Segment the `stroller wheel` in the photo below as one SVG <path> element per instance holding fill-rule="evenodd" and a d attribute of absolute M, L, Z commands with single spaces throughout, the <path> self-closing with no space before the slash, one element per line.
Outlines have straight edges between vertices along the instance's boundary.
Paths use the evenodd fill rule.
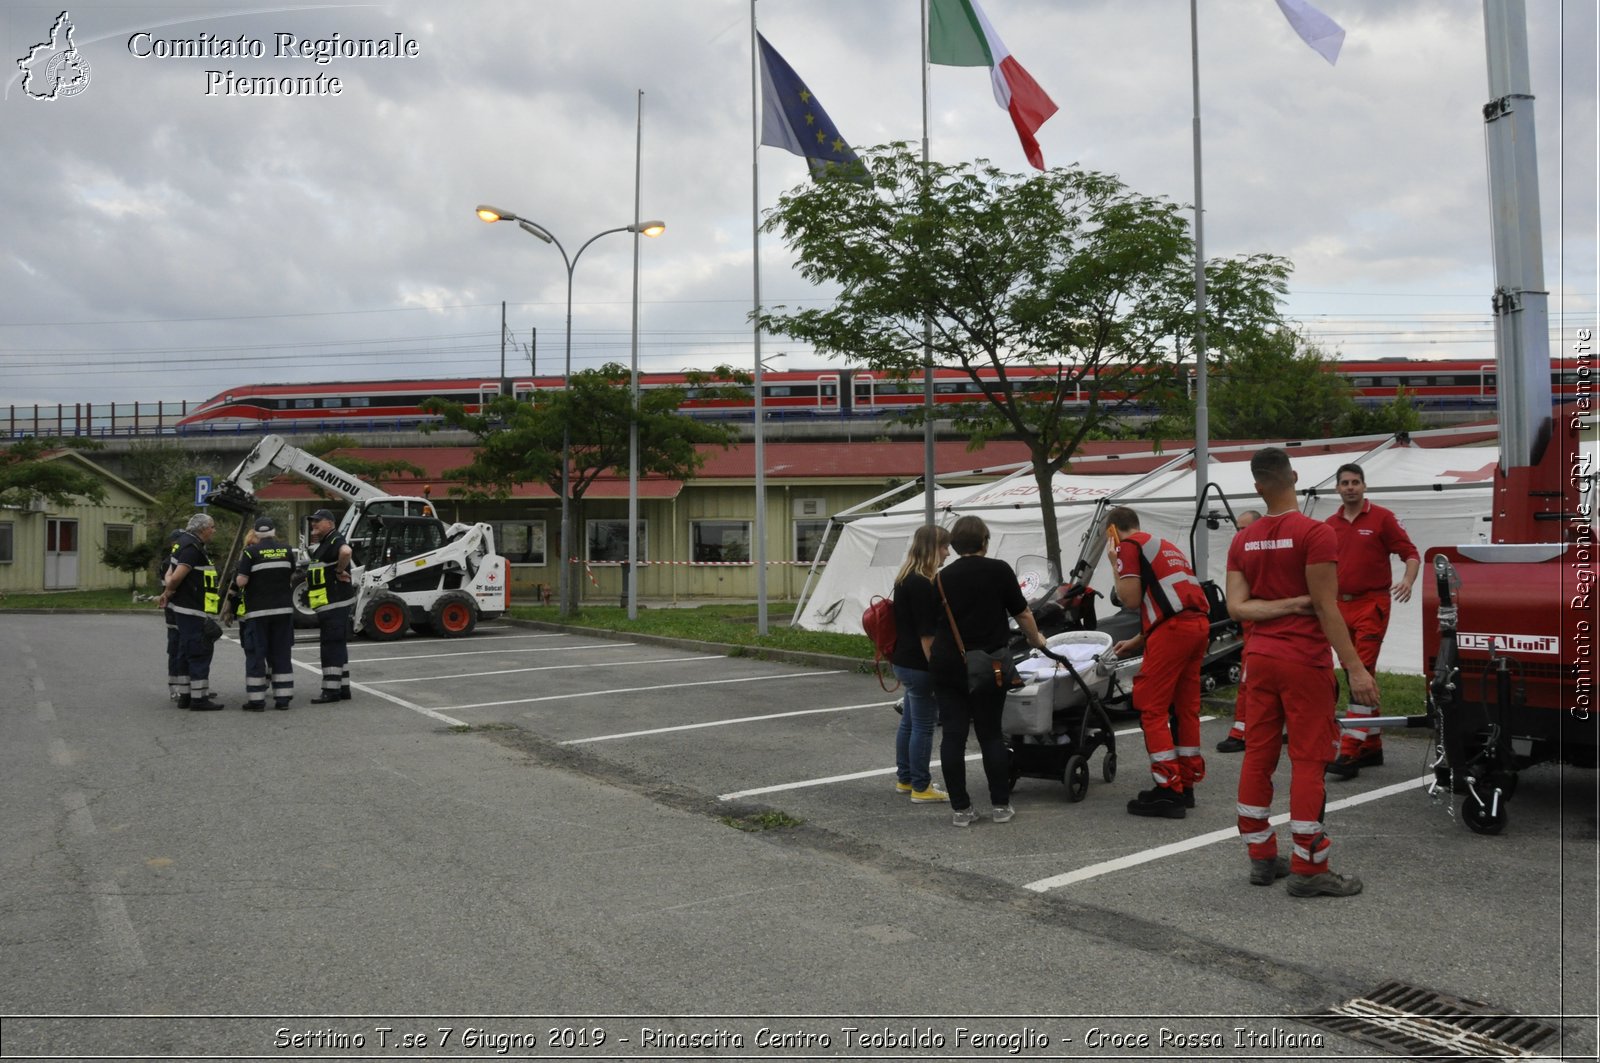
<path fill-rule="evenodd" d="M 1067 759 L 1063 775 L 1063 780 L 1067 787 L 1069 801 L 1074 802 L 1082 801 L 1087 793 L 1089 778 L 1088 764 L 1084 757 L 1075 754 Z"/>
<path fill-rule="evenodd" d="M 1103 759 L 1102 764 L 1102 779 L 1108 784 L 1113 782 L 1116 776 L 1117 770 L 1117 754 L 1113 751 L 1107 753 Z"/>

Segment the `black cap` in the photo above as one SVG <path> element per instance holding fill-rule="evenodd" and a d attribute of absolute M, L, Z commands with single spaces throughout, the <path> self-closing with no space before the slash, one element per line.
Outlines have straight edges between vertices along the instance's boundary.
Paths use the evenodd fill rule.
<path fill-rule="evenodd" d="M 254 526 L 254 531 L 259 534 L 264 535 L 269 535 L 275 532 L 276 528 L 275 522 L 269 517 L 261 516 L 256 519 Z"/>
<path fill-rule="evenodd" d="M 311 514 L 309 519 L 314 523 L 319 521 L 326 520 L 331 522 L 335 521 L 334 515 L 327 509 L 323 508 L 317 510 Z"/>

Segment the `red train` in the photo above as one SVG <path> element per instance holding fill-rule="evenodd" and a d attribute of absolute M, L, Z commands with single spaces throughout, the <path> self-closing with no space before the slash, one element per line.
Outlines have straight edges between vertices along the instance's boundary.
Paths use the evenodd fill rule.
<path fill-rule="evenodd" d="M 474 410 L 500 392 L 501 381 L 476 377 L 303 384 L 246 385 L 229 390 L 203 402 L 179 422 L 179 429 L 232 428 L 305 423 L 335 429 L 341 423 L 426 420 L 420 404 L 429 397 L 443 397 Z M 873 416 L 923 404 L 923 380 L 901 381 L 875 371 L 856 369 L 818 369 L 763 373 L 763 409 L 774 416 Z M 1348 378 L 1360 402 L 1390 402 L 1401 387 L 1423 408 L 1482 408 L 1492 413 L 1497 375 L 1493 362 L 1388 360 L 1332 363 L 1332 370 Z M 754 399 L 704 398 L 687 386 L 685 374 L 641 373 L 641 388 L 676 386 L 687 389 L 684 413 L 734 419 L 751 417 Z M 935 370 L 935 402 L 943 405 L 981 400 L 981 387 L 959 370 Z M 1552 393 L 1558 402 L 1576 397 L 1581 369 L 1575 359 L 1563 359 L 1552 368 Z M 518 396 L 562 388 L 561 377 L 510 378 L 506 385 Z M 1049 368 L 1008 369 L 1008 377 L 1026 387 L 1029 379 L 1044 381 L 1054 374 Z M 1592 396 L 1593 380 L 1585 383 Z"/>

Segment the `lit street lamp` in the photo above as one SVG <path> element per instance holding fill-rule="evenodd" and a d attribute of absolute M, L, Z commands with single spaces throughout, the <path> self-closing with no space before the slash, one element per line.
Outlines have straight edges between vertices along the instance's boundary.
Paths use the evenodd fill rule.
<path fill-rule="evenodd" d="M 479 205 L 475 212 L 484 222 L 515 221 L 522 230 L 556 247 L 562 255 L 567 272 L 564 389 L 570 385 L 571 363 L 573 276 L 576 265 L 584 250 L 600 237 L 613 233 L 632 232 L 652 237 L 658 236 L 665 230 L 665 223 L 657 219 L 605 230 L 592 236 L 570 258 L 559 240 L 544 227 L 512 212 L 488 205 Z M 572 610 L 571 580 L 567 555 L 572 546 L 570 535 L 570 429 L 564 422 L 563 429 L 560 522 L 560 561 L 558 590 L 560 602 L 560 615 L 567 616 Z"/>

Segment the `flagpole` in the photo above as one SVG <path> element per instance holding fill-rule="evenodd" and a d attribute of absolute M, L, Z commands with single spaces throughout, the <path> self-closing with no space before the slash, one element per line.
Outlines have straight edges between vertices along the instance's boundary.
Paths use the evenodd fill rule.
<path fill-rule="evenodd" d="M 763 371 L 761 351 L 760 241 L 759 150 L 761 143 L 760 59 L 756 23 L 756 0 L 750 0 L 750 38 L 752 62 L 752 217 L 754 400 L 755 515 L 753 533 L 757 591 L 757 633 L 764 636 L 768 633 L 765 460 L 764 456 Z"/>
<path fill-rule="evenodd" d="M 923 322 L 924 390 L 924 479 L 925 491 L 924 512 L 925 524 L 932 525 L 935 521 L 935 440 L 934 421 L 935 405 L 931 318 L 925 313 Z M 925 175 L 930 161 L 929 27 L 928 0 L 919 0 L 922 98 L 922 162 Z"/>
<path fill-rule="evenodd" d="M 1195 293 L 1196 311 L 1193 351 L 1197 372 L 1195 425 L 1196 429 L 1195 463 L 1196 467 L 1196 512 L 1204 505 L 1208 481 L 1209 443 L 1209 418 L 1207 392 L 1206 313 L 1206 297 L 1204 265 L 1202 162 L 1197 0 L 1190 0 L 1193 103 L 1193 125 Z M 1197 535 L 1193 544 L 1194 556 L 1191 560 L 1195 573 L 1202 579 L 1208 578 L 1209 528 L 1204 520 L 1196 525 Z"/>
<path fill-rule="evenodd" d="M 640 393 L 639 388 L 639 276 L 642 170 L 642 109 L 644 92 L 639 89 L 636 101 L 636 159 L 633 246 L 633 269 L 630 398 L 628 533 L 628 564 L 625 570 L 625 596 L 628 619 L 637 619 L 638 598 L 639 444 Z"/>

